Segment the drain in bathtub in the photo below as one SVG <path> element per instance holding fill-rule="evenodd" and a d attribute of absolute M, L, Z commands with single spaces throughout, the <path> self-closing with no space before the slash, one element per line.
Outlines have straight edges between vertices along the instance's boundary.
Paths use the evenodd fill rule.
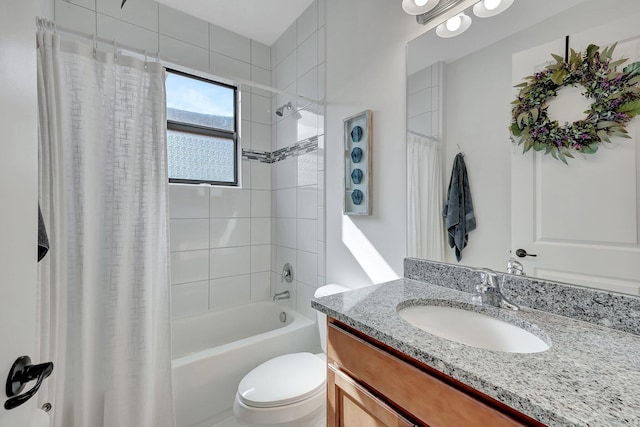
<path fill-rule="evenodd" d="M 285 321 L 286 323 L 287 317 L 287 316 L 285 312 L 281 312 L 279 316 L 280 321 L 284 323 Z"/>

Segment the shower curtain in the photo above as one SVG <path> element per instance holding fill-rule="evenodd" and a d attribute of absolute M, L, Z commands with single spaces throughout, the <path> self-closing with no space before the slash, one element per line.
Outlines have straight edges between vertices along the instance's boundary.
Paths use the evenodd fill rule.
<path fill-rule="evenodd" d="M 39 394 L 39 403 L 52 402 L 53 427 L 174 427 L 171 383 L 167 189 L 164 71 L 160 64 L 144 62 L 135 58 L 98 51 L 76 42 L 62 40 L 52 32 L 41 31 L 37 33 L 38 51 L 39 155 L 39 196 L 50 239 L 50 253 L 39 265 L 39 360 L 54 360 L 55 370 Z"/>
<path fill-rule="evenodd" d="M 408 193 L 408 256 L 438 261 L 444 261 L 445 247 L 443 217 L 442 219 L 443 195 L 440 142 L 434 138 L 408 132 L 407 139 Z"/>

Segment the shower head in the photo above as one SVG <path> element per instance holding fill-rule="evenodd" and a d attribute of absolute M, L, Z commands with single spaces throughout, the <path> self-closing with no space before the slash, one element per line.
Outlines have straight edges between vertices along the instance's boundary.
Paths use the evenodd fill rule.
<path fill-rule="evenodd" d="M 289 102 L 276 109 L 275 114 L 280 117 L 284 116 L 283 115 L 285 107 L 288 110 L 292 109 L 292 104 L 293 103 Z"/>

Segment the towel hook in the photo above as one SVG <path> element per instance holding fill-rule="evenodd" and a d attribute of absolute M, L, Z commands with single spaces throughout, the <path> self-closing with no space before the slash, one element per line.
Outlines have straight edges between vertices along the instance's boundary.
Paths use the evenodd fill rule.
<path fill-rule="evenodd" d="M 456 144 L 458 148 L 459 152 L 462 156 L 465 156 L 465 154 L 460 145 L 461 144 Z"/>

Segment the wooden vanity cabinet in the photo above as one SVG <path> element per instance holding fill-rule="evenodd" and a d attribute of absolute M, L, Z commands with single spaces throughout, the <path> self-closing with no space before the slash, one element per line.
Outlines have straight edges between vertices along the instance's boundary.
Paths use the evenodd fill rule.
<path fill-rule="evenodd" d="M 544 427 L 540 423 L 469 387 L 343 324 L 330 317 L 327 324 L 327 427 L 379 427 L 390 426 L 473 427 L 504 427 L 527 426 Z"/>

